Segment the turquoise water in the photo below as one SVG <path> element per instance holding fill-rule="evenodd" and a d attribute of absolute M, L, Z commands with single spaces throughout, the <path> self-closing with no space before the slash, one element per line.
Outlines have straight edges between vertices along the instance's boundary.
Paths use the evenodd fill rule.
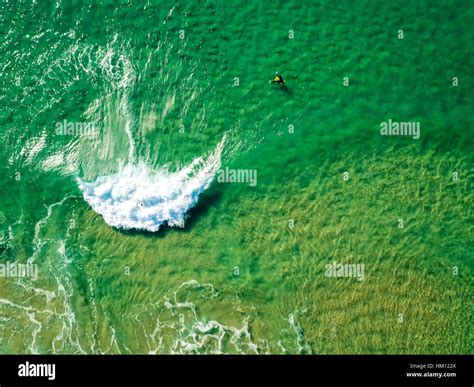
<path fill-rule="evenodd" d="M 1 262 L 36 265 L 38 278 L 0 277 L 0 352 L 9 353 L 472 353 L 472 185 L 473 171 L 472 58 L 474 10 L 466 1 L 434 2 L 277 2 L 57 2 L 9 2 L 1 5 L 0 83 L 1 171 L 2 194 L 0 198 Z M 389 120 L 420 123 L 420 136 L 380 136 L 380 124 Z M 327 277 L 324 268 L 333 263 L 364 265 L 364 279 Z M 219 182 L 218 173 L 226 168 L 254 173 L 255 182 Z M 269 83 L 278 70 L 287 82 L 283 86 Z"/>

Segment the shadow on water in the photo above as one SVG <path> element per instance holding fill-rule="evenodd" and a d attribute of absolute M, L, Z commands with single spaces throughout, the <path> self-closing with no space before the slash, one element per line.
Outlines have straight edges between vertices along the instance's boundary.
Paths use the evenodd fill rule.
<path fill-rule="evenodd" d="M 291 96 L 295 93 L 285 84 L 277 84 L 279 85 L 274 85 L 275 90 L 276 89 L 278 89 L 282 92 L 288 95 L 289 96 Z"/>
<path fill-rule="evenodd" d="M 281 89 L 282 89 L 283 92 L 288 95 L 292 95 L 294 94 L 293 90 L 289 88 L 286 84 L 283 84 Z"/>
<path fill-rule="evenodd" d="M 174 227 L 170 227 L 165 224 L 161 226 L 157 232 L 152 232 L 144 230 L 125 230 L 114 228 L 115 231 L 121 234 L 129 236 L 143 236 L 149 238 L 163 238 L 169 233 L 175 232 L 176 233 L 185 233 L 190 231 L 202 217 L 204 217 L 215 204 L 219 202 L 224 192 L 224 185 L 218 184 L 212 187 L 201 195 L 197 205 L 190 210 L 186 219 L 184 228 Z"/>

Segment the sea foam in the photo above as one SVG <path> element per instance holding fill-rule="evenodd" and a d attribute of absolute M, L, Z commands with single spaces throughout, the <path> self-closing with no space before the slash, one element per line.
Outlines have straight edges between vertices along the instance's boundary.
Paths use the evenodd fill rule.
<path fill-rule="evenodd" d="M 107 224 L 122 229 L 134 229 L 155 232 L 164 224 L 174 227 L 183 227 L 188 211 L 197 204 L 199 195 L 208 188 L 221 165 L 221 156 L 225 141 L 225 136 L 207 157 L 198 157 L 185 167 L 177 172 L 170 172 L 166 167 L 153 172 L 145 163 L 131 164 L 121 167 L 117 173 L 105 176 L 99 176 L 95 181 L 87 182 L 79 178 L 77 180 L 85 200 L 90 204 L 94 211 L 101 215 Z"/>

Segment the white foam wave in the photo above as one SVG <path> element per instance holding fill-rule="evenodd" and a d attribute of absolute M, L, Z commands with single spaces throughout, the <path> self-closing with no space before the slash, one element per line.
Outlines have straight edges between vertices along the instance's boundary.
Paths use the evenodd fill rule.
<path fill-rule="evenodd" d="M 203 301 L 208 305 L 220 299 L 220 294 L 211 283 L 201 283 L 193 279 L 183 283 L 176 289 L 170 297 L 166 296 L 146 309 L 148 314 L 158 312 L 156 319 L 156 326 L 151 334 L 147 333 L 146 327 L 137 315 L 135 322 L 142 322 L 149 347 L 149 354 L 163 353 L 182 354 L 212 354 L 235 353 L 243 354 L 250 353 L 256 354 L 264 352 L 266 346 L 257 344 L 252 337 L 250 325 L 250 316 L 246 315 L 240 323 L 235 321 L 229 325 L 212 319 L 212 313 L 204 317 L 202 313 Z M 244 312 L 240 309 L 239 316 Z"/>
<path fill-rule="evenodd" d="M 196 158 L 191 164 L 176 172 L 169 172 L 167 167 L 153 173 L 144 163 L 138 164 L 130 164 L 123 167 L 115 174 L 98 177 L 94 182 L 86 182 L 79 178 L 77 180 L 84 197 L 94 210 L 102 216 L 107 224 L 122 229 L 135 229 L 156 232 L 165 223 L 170 226 L 184 227 L 184 222 L 189 210 L 196 205 L 200 194 L 208 188 L 221 165 L 221 157 L 226 135 L 209 156 Z"/>

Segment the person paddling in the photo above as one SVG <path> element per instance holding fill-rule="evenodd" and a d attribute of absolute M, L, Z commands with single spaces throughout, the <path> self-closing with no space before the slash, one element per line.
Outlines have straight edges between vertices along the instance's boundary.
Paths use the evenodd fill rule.
<path fill-rule="evenodd" d="M 284 84 L 285 82 L 282 76 L 277 72 L 274 79 L 273 78 L 272 83 Z"/>

